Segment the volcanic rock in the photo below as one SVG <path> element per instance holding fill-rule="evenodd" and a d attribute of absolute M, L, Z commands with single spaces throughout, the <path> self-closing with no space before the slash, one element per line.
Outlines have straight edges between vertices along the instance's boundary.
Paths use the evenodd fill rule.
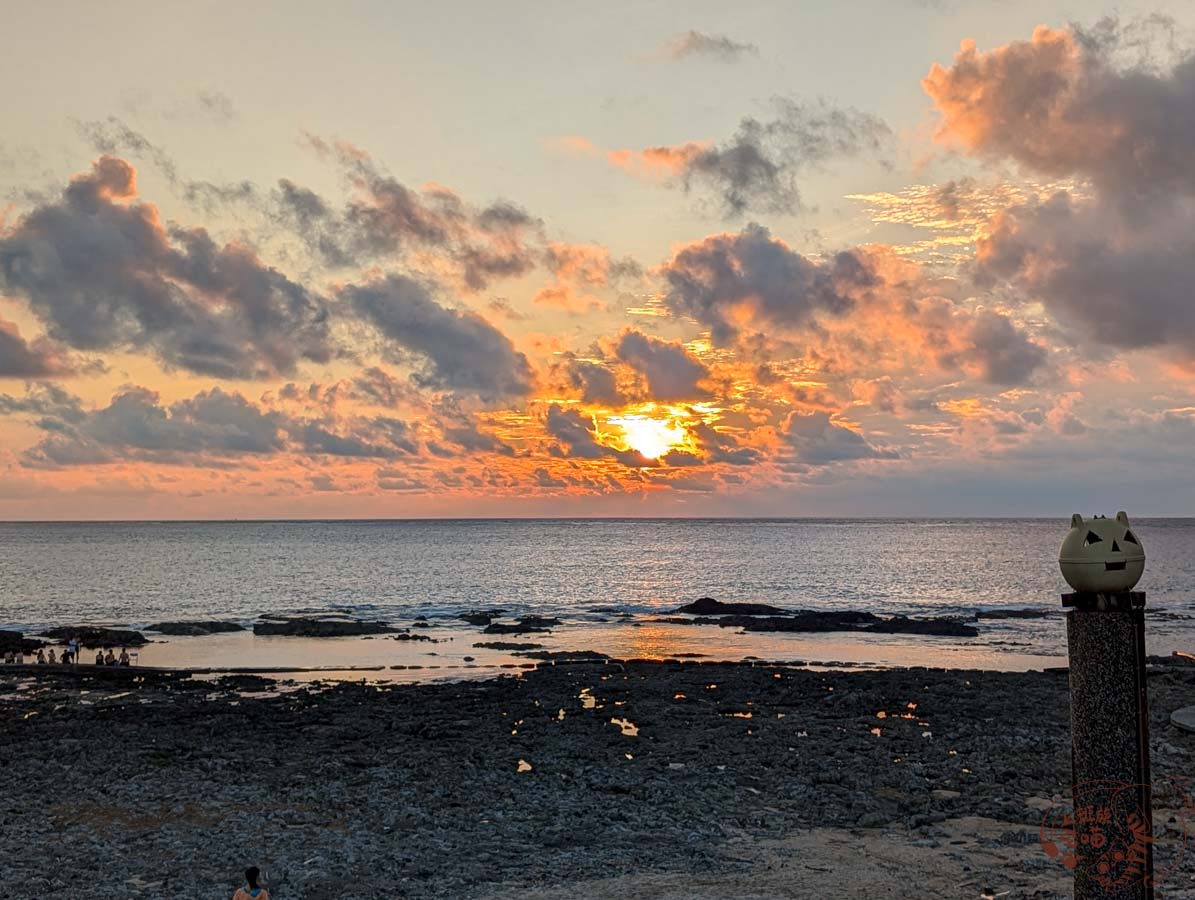
<path fill-rule="evenodd" d="M 254 635 L 271 636 L 333 637 L 392 633 L 399 630 L 386 622 L 378 621 L 339 619 L 325 619 L 297 617 L 257 622 L 253 625 Z"/>
<path fill-rule="evenodd" d="M 788 615 L 791 611 L 761 603 L 724 603 L 709 597 L 703 597 L 674 611 L 679 613 L 704 616 L 729 615 L 760 616 Z"/>
<path fill-rule="evenodd" d="M 235 622 L 212 621 L 184 621 L 180 622 L 163 622 L 148 626 L 146 630 L 170 636 L 201 636 L 219 633 L 239 632 L 246 630 L 243 626 Z"/>
<path fill-rule="evenodd" d="M 150 642 L 138 631 L 87 626 L 64 626 L 47 630 L 38 635 L 60 642 L 66 642 L 74 638 L 84 647 L 90 647 L 141 646 Z"/>

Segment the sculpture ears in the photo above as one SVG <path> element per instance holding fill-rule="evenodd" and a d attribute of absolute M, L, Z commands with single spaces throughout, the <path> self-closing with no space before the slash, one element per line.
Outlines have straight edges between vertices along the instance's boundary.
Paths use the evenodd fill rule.
<path fill-rule="evenodd" d="M 1082 527 L 1083 523 L 1083 519 L 1080 513 L 1076 513 L 1072 515 L 1071 522 L 1071 527 L 1074 528 Z"/>
<path fill-rule="evenodd" d="M 1118 511 L 1116 515 L 1116 521 L 1121 524 L 1125 526 L 1129 526 L 1129 520 L 1125 511 Z"/>

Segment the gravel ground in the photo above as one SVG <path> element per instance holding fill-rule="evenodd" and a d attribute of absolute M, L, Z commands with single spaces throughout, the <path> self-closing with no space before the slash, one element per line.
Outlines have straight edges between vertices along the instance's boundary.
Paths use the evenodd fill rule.
<path fill-rule="evenodd" d="M 0 670 L 0 898 L 229 898 L 245 864 L 261 865 L 275 898 L 353 898 L 854 896 L 851 878 L 882 877 L 884 853 L 925 867 L 918 896 L 1062 896 L 1069 881 L 1035 844 L 1045 805 L 1070 785 L 1066 675 L 905 669 L 874 672 L 814 671 L 739 664 L 562 663 L 486 682 L 408 685 L 289 685 L 245 676 L 215 683 L 139 670 Z M 1167 724 L 1171 710 L 1195 702 L 1195 668 L 1157 669 L 1150 678 L 1154 779 L 1191 774 L 1195 737 Z M 1195 896 L 1195 870 L 1179 869 L 1167 897 Z M 902 875 L 893 871 L 894 894 L 869 881 L 871 896 L 901 896 Z M 780 872 L 796 852 L 811 866 Z M 852 876 L 852 852 L 872 861 Z M 944 878 L 940 895 L 928 880 L 933 870 Z"/>

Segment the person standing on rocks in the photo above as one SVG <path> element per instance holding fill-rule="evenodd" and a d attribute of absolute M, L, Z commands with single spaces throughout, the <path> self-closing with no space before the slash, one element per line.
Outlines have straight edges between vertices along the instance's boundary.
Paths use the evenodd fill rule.
<path fill-rule="evenodd" d="M 258 886 L 260 874 L 258 867 L 252 866 L 245 870 L 246 887 L 239 888 L 231 900 L 269 900 L 269 895 L 265 888 Z"/>

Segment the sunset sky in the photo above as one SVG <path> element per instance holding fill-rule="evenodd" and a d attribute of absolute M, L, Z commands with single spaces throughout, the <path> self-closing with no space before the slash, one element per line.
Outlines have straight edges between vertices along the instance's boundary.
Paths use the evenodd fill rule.
<path fill-rule="evenodd" d="M 1191 514 L 1195 493 L 1195 17 L 1191 5 L 884 0 L 872 3 L 498 3 L 20 4 L 7 7 L 0 162 L 0 517 L 9 519 L 651 515 L 950 515 Z"/>

